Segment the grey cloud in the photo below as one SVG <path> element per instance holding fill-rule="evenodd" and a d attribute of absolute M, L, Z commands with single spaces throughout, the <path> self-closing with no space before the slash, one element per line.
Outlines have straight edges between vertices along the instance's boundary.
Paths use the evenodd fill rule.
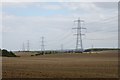
<path fill-rule="evenodd" d="M 105 9 L 112 9 L 116 10 L 118 7 L 118 2 L 94 2 L 94 4 L 98 7 Z"/>

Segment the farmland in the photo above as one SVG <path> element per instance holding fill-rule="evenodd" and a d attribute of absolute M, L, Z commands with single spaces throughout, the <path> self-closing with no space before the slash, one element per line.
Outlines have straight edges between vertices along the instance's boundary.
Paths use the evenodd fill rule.
<path fill-rule="evenodd" d="M 50 54 L 35 56 L 31 56 L 31 54 L 35 54 L 36 53 L 26 52 L 19 52 L 15 54 L 21 57 L 3 57 L 2 60 L 2 74 L 3 78 L 116 78 L 118 75 L 118 56 L 117 51 L 113 50 L 115 51 L 103 51 L 95 53 L 68 53 Z"/>

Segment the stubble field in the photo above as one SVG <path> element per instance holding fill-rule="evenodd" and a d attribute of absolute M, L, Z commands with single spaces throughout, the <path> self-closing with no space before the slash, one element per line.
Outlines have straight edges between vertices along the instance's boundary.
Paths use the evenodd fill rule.
<path fill-rule="evenodd" d="M 63 53 L 57 54 L 51 54 L 35 56 L 29 56 L 33 53 L 20 53 L 22 52 L 16 53 L 16 54 L 22 57 L 3 57 L 2 60 L 2 77 L 5 78 L 114 78 L 118 77 L 118 62 L 117 51 L 102 51 L 104 52 L 94 53 L 89 53 L 75 54 L 77 53 L 71 54 L 61 54 Z"/>

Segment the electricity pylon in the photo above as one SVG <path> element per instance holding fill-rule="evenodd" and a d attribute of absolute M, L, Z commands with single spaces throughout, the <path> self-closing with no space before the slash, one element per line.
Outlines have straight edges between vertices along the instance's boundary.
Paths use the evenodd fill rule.
<path fill-rule="evenodd" d="M 45 47 L 44 42 L 44 37 L 42 35 L 41 40 L 42 38 L 41 45 L 41 50 L 44 54 L 45 49 L 44 45 Z"/>
<path fill-rule="evenodd" d="M 74 35 L 77 35 L 76 46 L 76 51 L 80 51 L 83 52 L 83 45 L 82 40 L 82 36 L 86 34 L 82 34 L 82 29 L 87 29 L 82 27 L 81 26 L 81 22 L 85 22 L 82 20 L 81 21 L 79 17 L 78 20 L 73 21 L 78 23 L 78 24 L 76 28 L 72 28 L 75 29 L 77 29 L 77 34 Z"/>

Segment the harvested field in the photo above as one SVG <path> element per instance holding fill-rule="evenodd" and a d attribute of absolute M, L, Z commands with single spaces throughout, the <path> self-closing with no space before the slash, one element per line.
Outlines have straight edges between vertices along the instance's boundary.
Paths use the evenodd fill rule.
<path fill-rule="evenodd" d="M 71 53 L 67 54 L 51 54 L 35 56 L 29 56 L 33 53 L 27 53 L 28 55 L 20 53 L 15 53 L 22 57 L 3 57 L 2 60 L 2 72 L 3 78 L 116 78 L 118 75 L 118 64 L 117 51 L 102 51 L 98 53 L 93 53 L 89 54 L 89 53 L 78 54 L 74 53 L 70 54 Z"/>

